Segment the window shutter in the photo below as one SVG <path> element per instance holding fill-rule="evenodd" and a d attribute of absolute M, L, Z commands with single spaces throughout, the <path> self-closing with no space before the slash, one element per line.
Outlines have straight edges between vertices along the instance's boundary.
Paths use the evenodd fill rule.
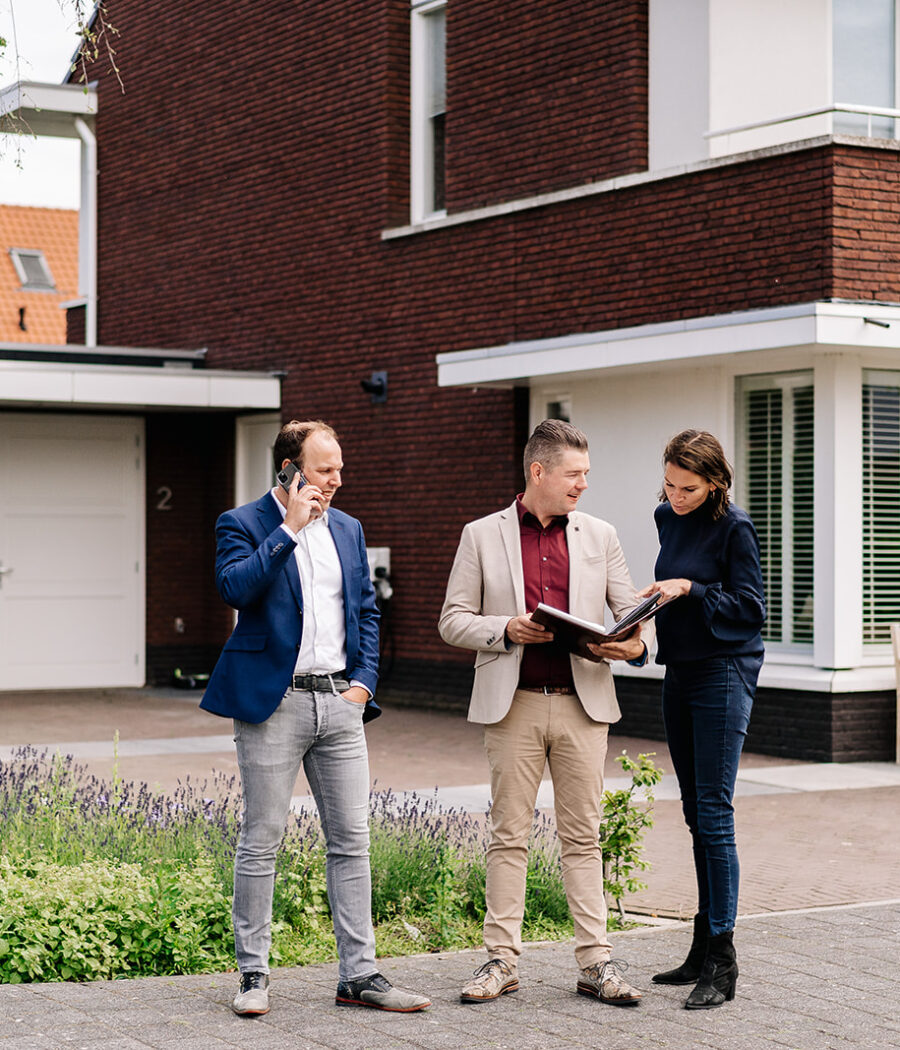
<path fill-rule="evenodd" d="M 743 446 L 741 450 L 741 501 L 753 520 L 759 539 L 768 618 L 762 636 L 771 643 L 810 645 L 813 641 L 814 525 L 814 392 L 810 373 L 793 374 L 747 377 L 741 381 L 739 401 L 743 425 Z"/>
<path fill-rule="evenodd" d="M 863 643 L 890 643 L 890 624 L 900 621 L 900 374 L 892 385 L 870 382 L 863 385 Z"/>
<path fill-rule="evenodd" d="M 777 389 L 746 390 L 745 401 L 745 429 L 747 476 L 745 480 L 745 507 L 754 522 L 760 542 L 761 559 L 768 615 L 764 633 L 764 638 L 780 640 L 783 632 L 782 547 L 782 443 L 783 429 L 782 392 Z"/>
<path fill-rule="evenodd" d="M 792 642 L 813 643 L 814 517 L 814 393 L 812 385 L 792 389 L 793 413 L 793 462 L 792 466 L 793 506 L 791 537 L 793 553 L 792 578 Z"/>

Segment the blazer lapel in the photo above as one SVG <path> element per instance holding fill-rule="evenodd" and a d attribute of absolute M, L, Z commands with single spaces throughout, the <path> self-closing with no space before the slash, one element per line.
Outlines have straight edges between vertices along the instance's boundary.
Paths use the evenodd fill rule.
<path fill-rule="evenodd" d="M 500 514 L 499 526 L 514 590 L 516 607 L 519 615 L 524 615 L 527 611 L 525 605 L 524 578 L 521 549 L 521 541 L 517 509 L 515 503 Z"/>
<path fill-rule="evenodd" d="M 345 615 L 349 615 L 349 611 L 351 607 L 351 597 L 348 592 L 348 581 L 351 577 L 351 569 L 354 563 L 355 549 L 345 525 L 337 516 L 333 510 L 329 509 L 327 525 L 337 551 L 342 573 L 342 587 L 345 610 Z"/>
<path fill-rule="evenodd" d="M 580 583 L 582 574 L 579 570 L 582 564 L 583 548 L 583 536 L 580 519 L 578 513 L 570 513 L 566 531 L 566 537 L 569 561 L 569 611 L 574 615 L 578 615 L 578 607 Z"/>

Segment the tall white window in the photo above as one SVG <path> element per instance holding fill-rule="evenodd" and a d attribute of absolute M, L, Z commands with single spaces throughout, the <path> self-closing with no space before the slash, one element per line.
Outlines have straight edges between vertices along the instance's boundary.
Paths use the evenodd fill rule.
<path fill-rule="evenodd" d="M 896 60 L 896 0 L 833 0 L 832 32 L 834 101 L 841 104 L 893 108 L 897 105 L 895 68 Z M 867 134 L 868 123 L 866 115 L 835 113 L 834 118 L 834 132 L 862 135 Z M 875 117 L 871 121 L 872 135 L 879 137 L 894 137 L 894 121 L 891 117 Z"/>
<path fill-rule="evenodd" d="M 739 484 L 738 501 L 752 517 L 759 537 L 768 615 L 763 635 L 768 642 L 788 646 L 805 645 L 813 643 L 813 442 L 814 434 L 812 374 L 803 373 L 747 377 L 740 380 L 738 389 L 739 447 L 738 472 Z"/>
<path fill-rule="evenodd" d="M 414 0 L 411 13 L 411 220 L 416 223 L 430 216 L 444 214 L 445 205 L 446 17 L 446 0 Z"/>
<path fill-rule="evenodd" d="M 869 644 L 890 642 L 890 624 L 900 621 L 900 372 L 865 371 L 863 376 L 862 413 L 863 443 L 863 642 Z"/>

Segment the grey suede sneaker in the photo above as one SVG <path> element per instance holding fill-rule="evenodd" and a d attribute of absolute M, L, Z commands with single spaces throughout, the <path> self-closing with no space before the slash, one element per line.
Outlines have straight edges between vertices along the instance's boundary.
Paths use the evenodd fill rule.
<path fill-rule="evenodd" d="M 581 970 L 577 985 L 577 992 L 583 995 L 592 996 L 607 1004 L 627 1006 L 637 1005 L 642 997 L 642 993 L 624 980 L 623 974 L 627 967 L 626 963 L 616 960 L 611 960 L 606 962 L 593 964 Z"/>
<path fill-rule="evenodd" d="M 269 976 L 259 972 L 247 972 L 241 974 L 239 991 L 234 998 L 232 1004 L 232 1010 L 239 1015 L 246 1016 L 263 1015 L 269 1011 L 268 994 Z"/>
<path fill-rule="evenodd" d="M 470 979 L 463 987 L 460 996 L 461 1002 L 481 1002 L 494 1000 L 505 994 L 517 991 L 519 987 L 516 966 L 500 958 L 494 958 L 477 968 Z"/>
<path fill-rule="evenodd" d="M 338 986 L 335 1001 L 336 1005 L 366 1007 L 395 1012 L 414 1012 L 422 1010 L 431 1005 L 431 1001 L 427 997 L 395 988 L 382 974 L 376 973 L 354 981 L 341 981 Z"/>

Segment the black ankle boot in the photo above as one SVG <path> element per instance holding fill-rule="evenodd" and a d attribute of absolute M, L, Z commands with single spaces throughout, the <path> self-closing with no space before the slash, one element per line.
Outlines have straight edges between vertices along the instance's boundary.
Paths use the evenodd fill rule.
<path fill-rule="evenodd" d="M 686 959 L 681 965 L 674 969 L 659 973 L 652 977 L 652 981 L 659 984 L 678 985 L 693 984 L 699 979 L 703 963 L 706 956 L 709 933 L 708 914 L 698 914 L 694 916 L 693 939 Z"/>
<path fill-rule="evenodd" d="M 726 932 L 709 937 L 707 953 L 698 982 L 685 1003 L 685 1009 L 708 1009 L 716 1007 L 734 999 L 738 969 L 733 941 L 733 931 Z"/>

